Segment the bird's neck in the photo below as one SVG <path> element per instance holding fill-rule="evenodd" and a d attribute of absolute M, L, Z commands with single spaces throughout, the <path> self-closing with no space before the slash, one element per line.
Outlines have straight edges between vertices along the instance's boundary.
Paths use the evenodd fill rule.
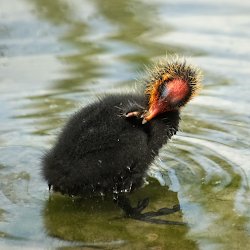
<path fill-rule="evenodd" d="M 148 143 L 150 148 L 157 153 L 162 146 L 164 144 L 175 135 L 178 130 L 180 118 L 179 113 L 179 111 L 173 111 L 171 112 L 167 112 L 153 119 L 148 123 L 147 128 L 149 132 L 149 141 Z"/>

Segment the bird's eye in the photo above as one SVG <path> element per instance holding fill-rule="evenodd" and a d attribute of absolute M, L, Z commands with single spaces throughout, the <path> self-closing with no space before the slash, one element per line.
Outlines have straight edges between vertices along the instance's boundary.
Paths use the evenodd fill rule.
<path fill-rule="evenodd" d="M 159 97 L 160 99 L 164 99 L 167 95 L 168 94 L 168 90 L 166 86 L 166 83 L 165 82 L 161 84 L 158 89 L 159 93 Z"/>

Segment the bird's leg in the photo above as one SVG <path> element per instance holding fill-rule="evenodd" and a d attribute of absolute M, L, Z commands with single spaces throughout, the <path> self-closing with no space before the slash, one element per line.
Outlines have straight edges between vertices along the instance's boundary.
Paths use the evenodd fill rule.
<path fill-rule="evenodd" d="M 139 201 L 136 207 L 132 207 L 130 201 L 126 196 L 125 194 L 119 194 L 113 198 L 115 203 L 125 212 L 126 216 L 134 218 L 138 218 L 141 216 L 141 212 L 148 206 L 149 200 L 148 198 L 142 199 L 144 200 Z"/>

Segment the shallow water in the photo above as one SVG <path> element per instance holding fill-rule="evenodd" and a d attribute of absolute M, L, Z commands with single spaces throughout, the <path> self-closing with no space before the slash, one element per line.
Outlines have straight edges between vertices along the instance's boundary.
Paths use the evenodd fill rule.
<path fill-rule="evenodd" d="M 79 249 L 84 247 L 90 249 L 247 249 L 250 242 L 250 136 L 248 107 L 250 99 L 249 81 L 250 77 L 250 1 L 215 1 L 159 1 L 111 0 L 107 1 L 67 0 L 46 1 L 16 0 L 2 0 L 0 11 L 0 144 L 0 249 Z M 62 126 L 71 113 L 95 99 L 98 94 L 134 88 L 134 80 L 145 64 L 166 53 L 170 54 L 177 53 L 188 57 L 204 71 L 204 87 L 200 95 L 183 110 L 181 131 L 161 152 L 160 156 L 151 167 L 149 174 L 153 177 L 145 187 L 133 195 L 134 202 L 146 196 L 150 198 L 149 210 L 156 210 L 163 207 L 171 207 L 179 203 L 182 211 L 166 217 L 168 220 L 188 222 L 188 226 L 157 225 L 123 218 L 120 210 L 115 207 L 111 201 L 70 199 L 59 195 L 49 196 L 46 184 L 40 177 L 40 157 L 53 143 Z"/>

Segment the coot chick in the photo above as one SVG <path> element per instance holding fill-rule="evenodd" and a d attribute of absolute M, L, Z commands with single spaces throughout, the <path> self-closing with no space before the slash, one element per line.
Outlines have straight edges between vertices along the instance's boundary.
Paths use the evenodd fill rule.
<path fill-rule="evenodd" d="M 135 209 L 131 207 L 126 195 L 143 184 L 147 169 L 157 155 L 161 147 L 177 132 L 180 119 L 179 113 L 181 108 L 195 95 L 200 87 L 201 75 L 197 68 L 187 65 L 185 60 L 181 60 L 174 58 L 164 58 L 157 62 L 152 68 L 146 72 L 146 77 L 142 80 L 144 84 L 144 90 L 138 93 L 116 94 L 106 95 L 95 102 L 83 108 L 73 115 L 64 128 L 53 148 L 44 155 L 42 163 L 43 176 L 53 190 L 64 194 L 86 196 L 84 195 L 112 194 L 118 205 L 124 209 L 127 215 L 137 214 L 147 206 L 148 200 L 140 201 Z"/>

